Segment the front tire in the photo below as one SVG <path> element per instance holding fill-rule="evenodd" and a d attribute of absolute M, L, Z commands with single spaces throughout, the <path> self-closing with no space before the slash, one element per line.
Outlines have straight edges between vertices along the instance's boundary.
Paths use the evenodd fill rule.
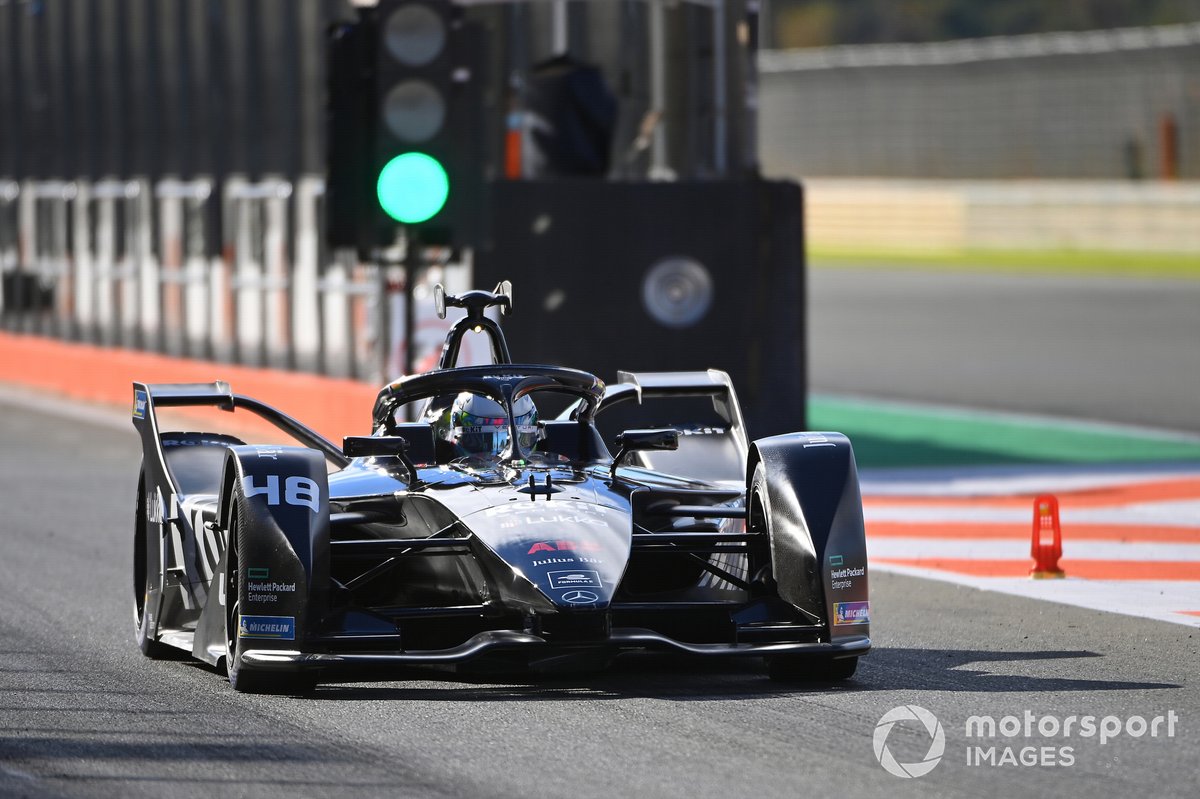
<path fill-rule="evenodd" d="M 308 674 L 254 670 L 242 664 L 241 659 L 243 648 L 239 634 L 240 615 L 243 587 L 241 564 L 243 555 L 242 544 L 247 532 L 243 523 L 242 503 L 245 501 L 239 488 L 235 488 L 226 555 L 225 595 L 226 599 L 225 629 L 226 649 L 225 663 L 228 680 L 236 692 L 250 693 L 302 695 L 310 693 L 315 689 L 317 682 L 316 677 Z"/>
<path fill-rule="evenodd" d="M 764 657 L 769 677 L 773 680 L 783 682 L 837 682 L 850 679 L 856 673 L 858 657 L 831 658 L 827 657 L 821 658 L 799 655 L 776 655 Z M 753 473 L 748 494 L 748 526 L 751 530 L 765 534 L 770 541 L 772 535 L 765 464 L 760 462 Z"/>

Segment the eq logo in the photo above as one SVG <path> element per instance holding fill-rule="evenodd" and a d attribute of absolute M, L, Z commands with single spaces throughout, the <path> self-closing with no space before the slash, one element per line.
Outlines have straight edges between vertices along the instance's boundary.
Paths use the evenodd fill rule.
<path fill-rule="evenodd" d="M 892 775 L 903 778 L 914 778 L 926 775 L 940 762 L 945 750 L 945 734 L 942 726 L 934 714 L 924 708 L 914 705 L 894 707 L 882 716 L 874 730 L 873 745 L 875 755 L 881 766 Z M 928 750 L 921 761 L 910 763 L 901 763 L 896 760 L 887 746 L 887 739 L 894 726 L 900 721 L 919 721 L 931 739 Z"/>

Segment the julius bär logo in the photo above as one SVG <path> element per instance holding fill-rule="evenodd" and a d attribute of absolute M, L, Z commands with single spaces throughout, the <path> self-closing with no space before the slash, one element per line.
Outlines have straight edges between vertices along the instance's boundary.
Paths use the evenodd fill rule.
<path fill-rule="evenodd" d="M 876 758 L 884 769 L 895 776 L 906 778 L 921 777 L 933 770 L 942 758 L 945 748 L 945 735 L 942 726 L 934 714 L 924 708 L 914 705 L 907 705 L 893 708 L 883 715 L 877 724 L 873 738 L 873 746 Z M 888 747 L 887 742 L 888 737 L 897 723 L 903 721 L 918 721 L 930 737 L 930 745 L 924 757 L 917 762 L 907 763 L 898 762 Z"/>

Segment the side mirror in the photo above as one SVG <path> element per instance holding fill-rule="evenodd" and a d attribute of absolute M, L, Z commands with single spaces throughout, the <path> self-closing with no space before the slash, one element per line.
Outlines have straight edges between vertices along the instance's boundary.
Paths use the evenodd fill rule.
<path fill-rule="evenodd" d="M 637 451 L 669 451 L 678 449 L 679 439 L 679 433 L 676 429 L 642 429 L 626 431 L 617 436 L 618 451 L 614 458 L 610 471 L 611 479 L 616 480 L 616 469 L 628 454 Z"/>
<path fill-rule="evenodd" d="M 509 280 L 504 280 L 497 285 L 493 293 L 507 300 L 504 302 L 500 303 L 500 311 L 501 315 L 508 315 L 512 312 L 513 306 L 513 293 L 512 284 Z"/>
<path fill-rule="evenodd" d="M 350 458 L 369 457 L 390 457 L 399 456 L 407 452 L 409 442 L 401 436 L 346 436 L 343 440 L 343 454 Z"/>
<path fill-rule="evenodd" d="M 436 314 L 439 319 L 446 319 L 446 295 L 444 286 L 439 282 L 434 288 L 434 301 Z"/>
<path fill-rule="evenodd" d="M 416 483 L 418 479 L 417 468 L 408 455 L 409 444 L 408 440 L 401 436 L 346 436 L 343 440 L 343 454 L 349 458 L 372 457 L 397 457 L 406 468 L 410 476 L 410 483 Z"/>

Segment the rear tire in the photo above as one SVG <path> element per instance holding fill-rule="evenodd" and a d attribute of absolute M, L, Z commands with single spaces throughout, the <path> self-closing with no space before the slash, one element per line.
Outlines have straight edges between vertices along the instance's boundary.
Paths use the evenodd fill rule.
<path fill-rule="evenodd" d="M 173 659 L 180 657 L 182 653 L 174 648 L 157 641 L 146 614 L 146 608 L 153 586 L 151 572 L 149 565 L 147 533 L 147 512 L 144 480 L 144 470 L 140 470 L 135 511 L 133 551 L 133 605 L 135 629 L 135 639 L 141 652 L 147 657 L 154 660 Z"/>
<path fill-rule="evenodd" d="M 239 488 L 235 487 L 226 558 L 225 594 L 226 598 L 225 630 L 226 648 L 225 662 L 228 679 L 235 691 L 246 693 L 301 695 L 315 691 L 317 678 L 310 674 L 254 670 L 241 664 L 240 656 L 243 650 L 238 632 L 240 621 L 240 608 L 242 592 L 242 572 L 240 568 L 242 557 L 241 543 L 244 538 L 241 507 L 244 501 Z"/>
<path fill-rule="evenodd" d="M 829 658 L 817 659 L 800 656 L 777 655 L 766 657 L 767 672 L 772 680 L 784 682 L 840 682 L 852 678 L 856 671 L 858 663 L 858 656 L 835 659 Z"/>

